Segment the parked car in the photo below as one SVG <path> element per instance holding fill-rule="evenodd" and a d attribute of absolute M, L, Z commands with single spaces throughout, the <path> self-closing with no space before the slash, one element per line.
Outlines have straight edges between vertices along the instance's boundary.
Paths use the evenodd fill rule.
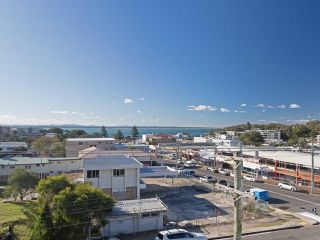
<path fill-rule="evenodd" d="M 226 186 L 228 185 L 226 180 L 222 179 L 220 179 L 219 181 L 218 179 L 218 184 Z"/>
<path fill-rule="evenodd" d="M 192 177 L 195 176 L 195 171 L 186 169 L 186 170 L 183 171 L 183 174 L 188 177 Z"/>
<path fill-rule="evenodd" d="M 219 168 L 218 171 L 218 173 L 226 176 L 230 176 L 230 171 L 226 169 Z"/>
<path fill-rule="evenodd" d="M 244 177 L 243 175 L 243 179 L 247 181 L 255 182 L 258 180 L 253 176 L 249 175 L 245 175 Z"/>
<path fill-rule="evenodd" d="M 297 189 L 295 185 L 285 182 L 280 182 L 278 185 L 279 188 L 281 189 L 285 189 L 293 191 L 297 191 Z"/>
<path fill-rule="evenodd" d="M 181 229 L 170 229 L 172 230 L 161 231 L 155 238 L 155 240 L 171 240 L 169 239 L 182 240 L 192 239 L 199 240 L 207 240 L 207 237 L 204 235 L 200 233 L 188 232 L 187 230 Z"/>
<path fill-rule="evenodd" d="M 217 182 L 217 180 L 216 180 L 211 176 L 202 176 L 204 177 L 200 177 L 199 180 L 200 182 L 213 183 Z"/>
<path fill-rule="evenodd" d="M 209 167 L 206 169 L 210 172 L 214 172 L 215 170 L 215 168 L 213 167 Z"/>

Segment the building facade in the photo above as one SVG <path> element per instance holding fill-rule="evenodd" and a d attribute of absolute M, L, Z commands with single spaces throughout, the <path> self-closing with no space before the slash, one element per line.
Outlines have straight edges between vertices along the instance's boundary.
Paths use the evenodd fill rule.
<path fill-rule="evenodd" d="M 93 159 L 88 158 L 84 159 L 84 181 L 92 183 L 93 186 L 102 189 L 105 193 L 110 195 L 114 197 L 115 199 L 119 200 L 140 199 L 140 189 L 142 184 L 140 178 L 140 169 L 143 165 L 134 158 L 123 155 L 110 155 L 108 156 L 98 156 Z"/>
<path fill-rule="evenodd" d="M 114 148 L 115 139 L 113 138 L 68 138 L 66 141 L 66 157 L 78 157 L 79 155 L 79 151 L 86 149 L 90 147 L 96 147 L 100 149 L 106 150 L 110 150 Z"/>

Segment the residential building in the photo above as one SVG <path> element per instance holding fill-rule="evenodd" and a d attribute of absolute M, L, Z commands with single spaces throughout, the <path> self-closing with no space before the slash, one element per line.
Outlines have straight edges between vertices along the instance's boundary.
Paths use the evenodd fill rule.
<path fill-rule="evenodd" d="M 90 147 L 97 147 L 100 149 L 106 150 L 110 150 L 114 148 L 114 144 L 115 140 L 114 138 L 68 138 L 66 141 L 66 157 L 78 157 L 79 153 L 79 151 L 86 149 Z"/>
<path fill-rule="evenodd" d="M 101 156 L 97 156 L 93 158 L 87 155 L 84 159 L 84 182 L 91 182 L 93 186 L 102 189 L 105 193 L 111 195 L 117 200 L 140 199 L 140 188 L 143 187 L 140 180 L 140 169 L 143 165 L 138 161 L 134 158 L 123 155 L 105 155 Z"/>
<path fill-rule="evenodd" d="M 255 131 L 260 133 L 266 142 L 276 142 L 281 141 L 281 131 L 279 130 L 265 130 L 257 129 L 254 129 L 250 130 L 246 130 L 245 132 Z"/>
<path fill-rule="evenodd" d="M 152 134 L 142 134 L 141 144 L 142 143 L 148 143 L 148 139 L 154 135 Z"/>
<path fill-rule="evenodd" d="M 176 138 L 171 135 L 167 134 L 159 133 L 161 134 L 154 135 L 148 138 L 148 144 L 151 145 L 156 145 L 160 143 L 171 143 L 176 142 Z"/>
<path fill-rule="evenodd" d="M 24 169 L 28 171 L 36 173 L 40 177 L 44 177 L 56 175 L 62 173 L 69 173 L 82 171 L 83 163 L 82 159 L 76 158 L 44 158 L 36 157 L 38 158 L 32 157 L 8 157 L 4 158 L 0 158 L 0 182 L 6 182 L 12 173 L 15 169 Z"/>
<path fill-rule="evenodd" d="M 21 147 L 26 148 L 28 148 L 28 144 L 24 142 L 0 142 L 0 152 L 12 152 Z"/>

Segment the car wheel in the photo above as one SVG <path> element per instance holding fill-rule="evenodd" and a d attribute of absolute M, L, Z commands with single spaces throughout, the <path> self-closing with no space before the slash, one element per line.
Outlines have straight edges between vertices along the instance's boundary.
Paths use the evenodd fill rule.
<path fill-rule="evenodd" d="M 291 191 L 294 192 L 294 188 L 291 188 Z"/>
<path fill-rule="evenodd" d="M 282 187 L 283 186 L 279 185 L 279 188 L 282 189 Z"/>

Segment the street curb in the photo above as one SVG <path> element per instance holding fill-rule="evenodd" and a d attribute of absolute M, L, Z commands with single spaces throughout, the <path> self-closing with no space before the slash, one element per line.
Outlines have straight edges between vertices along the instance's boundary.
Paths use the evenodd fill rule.
<path fill-rule="evenodd" d="M 258 231 L 254 232 L 242 233 L 242 236 L 246 236 L 258 234 L 262 233 L 277 232 L 275 231 L 289 230 L 302 228 L 305 226 L 299 225 L 297 226 L 287 227 L 275 229 L 266 230 Z M 232 235 L 226 235 L 224 236 L 215 237 L 211 238 L 208 238 L 208 240 L 220 239 L 231 238 L 234 236 Z"/>

